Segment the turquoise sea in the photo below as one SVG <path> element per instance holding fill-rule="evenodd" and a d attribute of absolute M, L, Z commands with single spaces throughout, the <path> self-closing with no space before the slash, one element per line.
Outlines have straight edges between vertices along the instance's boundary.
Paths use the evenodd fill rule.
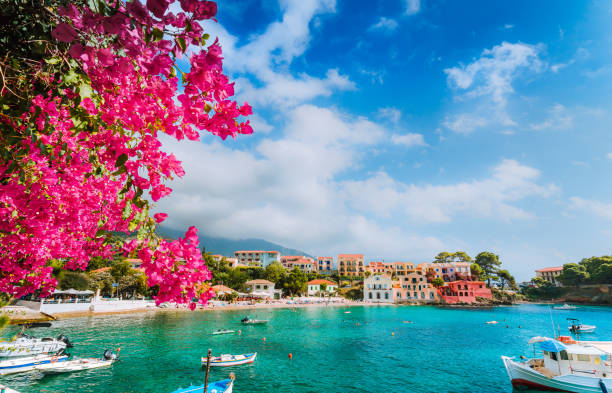
<path fill-rule="evenodd" d="M 259 352 L 255 364 L 211 370 L 211 380 L 225 379 L 232 370 L 236 375 L 235 392 L 434 392 L 508 392 L 512 389 L 500 359 L 501 355 L 528 355 L 533 352 L 526 342 L 534 335 L 552 335 L 551 317 L 564 335 L 567 331 L 566 317 L 578 317 L 584 323 L 597 325 L 596 334 L 589 335 L 594 339 L 612 339 L 612 307 L 584 307 L 571 311 L 557 311 L 543 305 L 522 305 L 484 309 L 457 309 L 420 306 L 328 307 L 258 310 L 250 316 L 271 321 L 266 326 L 242 326 L 239 321 L 247 311 L 177 312 L 87 317 L 58 321 L 50 328 L 31 329 L 31 333 L 38 336 L 65 333 L 75 344 L 71 351 L 76 356 L 99 357 L 106 348 L 121 348 L 120 361 L 111 368 L 57 376 L 43 376 L 37 372 L 1 377 L 0 382 L 25 393 L 36 392 L 105 392 L 168 393 L 180 387 L 203 383 L 204 374 L 199 360 L 210 347 L 214 354 Z M 241 334 L 213 336 L 209 333 L 220 328 L 241 329 Z M 496 325 L 486 325 L 491 320 L 501 321 Z"/>

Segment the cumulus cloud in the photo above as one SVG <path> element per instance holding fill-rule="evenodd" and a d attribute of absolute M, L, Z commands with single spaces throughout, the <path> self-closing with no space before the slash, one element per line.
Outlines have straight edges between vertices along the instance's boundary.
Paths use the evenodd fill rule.
<path fill-rule="evenodd" d="M 449 222 L 454 215 L 465 214 L 476 217 L 494 218 L 504 220 L 529 219 L 535 217 L 532 213 L 511 204 L 530 197 L 549 197 L 558 191 L 554 184 L 539 184 L 540 170 L 523 165 L 516 161 L 506 159 L 494 168 L 490 177 L 469 182 L 443 185 L 417 185 L 398 182 L 382 171 L 372 177 L 362 181 L 347 181 L 343 183 L 343 192 L 347 202 L 356 209 L 362 211 L 369 211 L 382 216 L 403 214 L 416 222 Z"/>
<path fill-rule="evenodd" d="M 582 210 L 601 218 L 612 220 L 612 204 L 608 203 L 604 203 L 600 201 L 594 200 L 585 199 L 580 197 L 571 197 L 570 200 L 572 208 Z"/>
<path fill-rule="evenodd" d="M 478 116 L 467 113 L 464 113 L 448 117 L 444 120 L 442 124 L 447 128 L 456 133 L 463 134 L 468 134 L 479 128 L 483 127 L 488 124 L 488 120 L 483 117 Z"/>
<path fill-rule="evenodd" d="M 398 145 L 402 145 L 406 147 L 419 146 L 427 146 L 427 145 L 422 134 L 414 133 L 407 133 L 405 134 L 394 134 L 391 136 L 391 140 L 394 144 Z"/>
<path fill-rule="evenodd" d="M 224 66 L 236 79 L 237 94 L 255 104 L 293 106 L 320 96 L 329 96 L 333 91 L 340 90 L 355 89 L 354 83 L 336 69 L 327 70 L 324 76 L 314 76 L 306 74 L 295 75 L 287 70 L 294 59 L 302 55 L 306 50 L 312 37 L 309 25 L 316 16 L 335 12 L 335 0 L 306 0 L 302 1 L 281 2 L 282 18 L 273 22 L 261 33 L 249 36 L 246 43 L 240 42 L 239 38 L 230 33 L 218 23 L 208 22 L 205 27 L 212 37 L 218 37 L 223 46 Z"/>
<path fill-rule="evenodd" d="M 381 17 L 375 24 L 371 25 L 368 29 L 370 31 L 376 31 L 391 32 L 396 30 L 398 26 L 398 22 L 393 19 L 384 17 Z"/>

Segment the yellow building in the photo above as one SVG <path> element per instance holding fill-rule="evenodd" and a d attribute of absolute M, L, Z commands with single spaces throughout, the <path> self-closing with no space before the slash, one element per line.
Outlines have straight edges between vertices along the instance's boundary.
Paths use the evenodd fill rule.
<path fill-rule="evenodd" d="M 365 277 L 364 258 L 363 254 L 338 254 L 338 272 L 340 276 L 353 277 Z"/>

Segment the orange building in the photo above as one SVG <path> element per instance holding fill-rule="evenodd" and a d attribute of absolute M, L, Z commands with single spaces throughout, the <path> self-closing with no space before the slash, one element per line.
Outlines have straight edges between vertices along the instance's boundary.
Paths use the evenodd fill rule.
<path fill-rule="evenodd" d="M 364 262 L 364 258 L 363 254 L 338 254 L 338 271 L 340 276 L 353 277 L 364 277 L 365 273 Z"/>

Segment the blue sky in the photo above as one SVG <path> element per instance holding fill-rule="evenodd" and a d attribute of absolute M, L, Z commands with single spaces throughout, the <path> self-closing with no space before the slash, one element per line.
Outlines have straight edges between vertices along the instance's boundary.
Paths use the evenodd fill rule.
<path fill-rule="evenodd" d="M 482 250 L 497 252 L 505 266 L 521 280 L 532 278 L 535 268 L 560 265 L 594 255 L 610 254 L 612 235 L 612 146 L 610 132 L 612 88 L 612 5 L 608 2 L 514 1 L 510 2 L 401 0 L 378 2 L 308 0 L 300 1 L 248 1 L 219 3 L 218 23 L 210 23 L 205 28 L 222 43 L 226 71 L 236 83 L 237 99 L 252 104 L 255 134 L 223 142 L 207 134 L 200 143 L 167 143 L 183 161 L 189 175 L 173 183 L 174 194 L 158 206 L 171 215 L 167 225 L 180 228 L 196 224 L 204 234 L 233 238 L 258 237 L 317 255 L 363 252 L 368 260 L 427 262 L 440 251 L 464 250 L 473 256 Z"/>

